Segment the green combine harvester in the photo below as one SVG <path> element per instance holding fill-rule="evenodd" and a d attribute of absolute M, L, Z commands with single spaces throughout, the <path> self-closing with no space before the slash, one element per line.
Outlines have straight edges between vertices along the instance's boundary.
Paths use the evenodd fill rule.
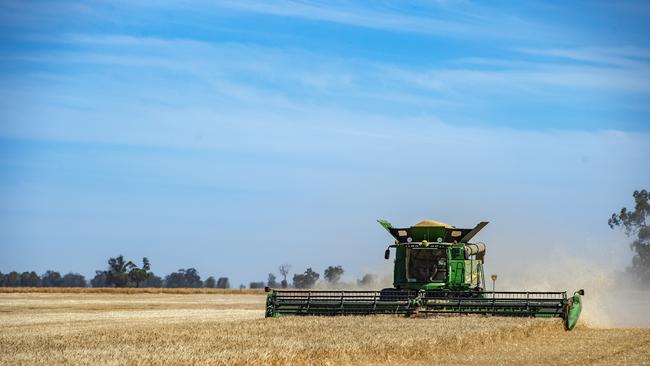
<path fill-rule="evenodd" d="M 407 228 L 395 228 L 387 220 L 377 220 L 394 238 L 394 243 L 386 249 L 385 259 L 390 259 L 390 249 L 395 248 L 394 273 L 394 287 L 377 291 L 289 290 L 267 289 L 266 316 L 271 317 L 286 315 L 348 315 L 401 314 L 406 316 L 436 314 L 478 314 L 498 316 L 533 317 L 562 317 L 566 329 L 571 330 L 577 323 L 581 310 L 581 297 L 585 290 L 579 290 L 569 297 L 566 292 L 540 292 L 486 291 L 483 266 L 486 248 L 484 243 L 470 243 L 470 240 L 489 223 L 481 222 L 472 229 L 463 229 L 435 221 L 424 221 Z"/>

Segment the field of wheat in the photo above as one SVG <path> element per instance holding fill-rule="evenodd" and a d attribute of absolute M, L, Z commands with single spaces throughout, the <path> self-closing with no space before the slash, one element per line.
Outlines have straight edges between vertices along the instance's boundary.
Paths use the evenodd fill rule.
<path fill-rule="evenodd" d="M 293 364 L 338 365 L 378 365 L 401 364 L 417 365 L 542 364 L 650 364 L 650 329 L 594 329 L 583 325 L 570 332 L 565 331 L 558 319 L 524 319 L 463 316 L 458 317 L 408 318 L 389 316 L 365 317 L 291 317 L 263 319 L 264 296 L 260 294 L 190 293 L 15 293 L 0 293 L 0 365 L 57 365 L 70 364 L 135 365 L 163 364 L 204 365 L 270 365 Z"/>

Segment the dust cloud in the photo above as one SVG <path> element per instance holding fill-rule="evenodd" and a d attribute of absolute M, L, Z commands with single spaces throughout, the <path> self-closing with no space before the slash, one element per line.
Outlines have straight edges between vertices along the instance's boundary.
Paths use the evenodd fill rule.
<path fill-rule="evenodd" d="M 584 259 L 564 258 L 551 260 L 547 257 L 530 255 L 515 263 L 499 262 L 492 264 L 486 264 L 486 288 L 491 291 L 490 273 L 500 273 L 496 286 L 497 291 L 566 291 L 569 296 L 580 289 L 584 289 L 583 306 L 580 322 L 591 328 L 650 327 L 650 291 L 641 289 L 635 285 L 636 281 L 631 274 L 625 272 L 623 268 L 617 269 Z M 383 288 L 392 287 L 392 260 L 386 262 L 378 268 L 368 271 L 373 278 L 365 283 L 355 280 L 346 280 L 332 286 L 324 281 L 319 281 L 317 289 L 358 290 L 378 290 Z M 627 249 L 626 245 L 621 245 L 621 250 Z M 496 272 L 487 272 L 492 269 Z"/>
<path fill-rule="evenodd" d="M 350 276 L 346 276 L 339 282 L 335 284 L 332 284 L 322 280 L 317 282 L 315 288 L 325 290 L 372 290 L 377 291 L 386 288 L 393 288 L 393 259 L 381 262 L 382 263 L 374 268 L 366 269 L 360 277 L 361 278 L 350 278 Z"/>
<path fill-rule="evenodd" d="M 500 290 L 561 291 L 567 291 L 567 295 L 571 296 L 577 290 L 584 289 L 583 306 L 581 317 L 581 322 L 588 326 L 598 328 L 625 327 L 650 327 L 650 291 L 640 289 L 634 285 L 635 281 L 630 274 L 601 266 L 584 260 L 573 260 L 565 259 L 554 262 L 536 263 L 530 263 L 527 269 L 517 277 L 510 276 L 502 280 L 498 286 Z"/>

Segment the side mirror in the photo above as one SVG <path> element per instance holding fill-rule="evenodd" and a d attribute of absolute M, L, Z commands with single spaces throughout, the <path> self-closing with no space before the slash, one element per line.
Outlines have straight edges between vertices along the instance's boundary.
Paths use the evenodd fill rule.
<path fill-rule="evenodd" d="M 384 256 L 384 257 L 387 261 L 390 257 L 390 249 L 386 249 Z"/>
<path fill-rule="evenodd" d="M 579 294 L 579 295 L 584 296 L 584 289 L 581 289 L 576 292 Z"/>

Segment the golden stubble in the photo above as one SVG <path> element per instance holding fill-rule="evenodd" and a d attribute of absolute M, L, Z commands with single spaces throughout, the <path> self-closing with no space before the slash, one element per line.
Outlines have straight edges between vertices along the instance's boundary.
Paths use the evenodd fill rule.
<path fill-rule="evenodd" d="M 580 326 L 570 333 L 565 331 L 558 319 L 504 318 L 475 316 L 412 318 L 392 316 L 358 317 L 288 317 L 263 319 L 264 296 L 227 294 L 79 294 L 15 293 L 0 295 L 0 364 L 60 365 L 65 364 L 139 365 L 160 364 L 195 365 L 272 365 L 295 364 L 330 365 L 389 364 L 452 364 L 456 365 L 503 364 L 603 364 L 611 363 L 647 364 L 650 356 L 650 329 L 596 329 Z"/>

